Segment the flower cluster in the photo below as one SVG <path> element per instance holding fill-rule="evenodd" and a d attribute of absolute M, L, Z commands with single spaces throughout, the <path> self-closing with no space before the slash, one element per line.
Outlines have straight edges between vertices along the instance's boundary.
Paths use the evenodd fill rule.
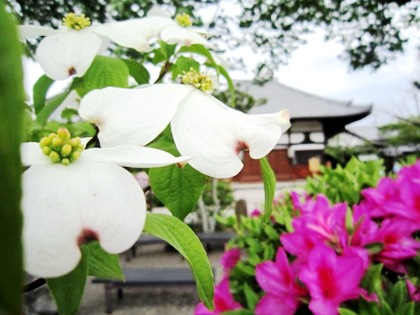
<path fill-rule="evenodd" d="M 362 312 L 388 309 L 392 312 L 401 307 L 412 309 L 411 315 L 418 309 L 419 296 L 418 291 L 419 280 L 418 276 L 420 242 L 418 238 L 420 205 L 420 159 L 414 165 L 405 167 L 397 174 L 396 178 L 386 177 L 382 178 L 375 187 L 367 188 L 361 191 L 362 201 L 351 209 L 344 201 L 331 205 L 329 200 L 322 194 L 315 195 L 313 199 L 305 192 L 299 194 L 294 192 L 280 201 L 283 211 L 288 205 L 292 228 L 286 228 L 284 216 L 274 213 L 273 218 L 264 229 L 260 227 L 261 220 L 256 211 L 253 217 L 242 220 L 241 234 L 231 242 L 230 246 L 242 251 L 242 259 L 237 264 L 230 276 L 231 291 L 240 307 L 259 315 L 309 313 L 317 315 L 332 314 L 358 314 Z M 272 248 L 268 250 L 256 244 L 255 237 L 261 242 L 272 242 Z M 273 231 L 266 227 L 275 228 L 280 241 L 268 240 Z M 400 294 L 399 302 L 395 302 L 395 294 Z M 194 314 L 218 314 L 217 312 L 201 313 Z M 248 287 L 248 292 L 243 291 L 242 287 Z M 267 259 L 273 252 L 275 257 Z M 253 294 L 249 293 L 249 288 L 253 288 Z M 253 276 L 249 277 L 251 268 Z"/>
<path fill-rule="evenodd" d="M 172 19 L 166 11 L 157 8 L 149 11 L 147 17 L 122 21 L 91 25 L 90 19 L 83 14 L 79 15 L 72 13 L 67 14 L 63 19 L 63 28 L 57 29 L 35 25 L 20 25 L 20 31 L 22 38 L 44 37 L 37 48 L 36 55 L 36 60 L 44 70 L 47 76 L 55 80 L 62 80 L 74 75 L 80 78 L 84 75 L 92 63 L 96 55 L 102 52 L 106 46 L 109 40 L 123 47 L 135 49 L 140 52 L 146 52 L 152 49 L 150 41 L 154 38 L 159 38 L 169 44 L 181 44 L 185 45 L 200 44 L 206 46 L 210 46 L 207 40 L 194 30 L 180 25 Z M 187 17 L 182 15 L 181 20 L 186 23 Z"/>

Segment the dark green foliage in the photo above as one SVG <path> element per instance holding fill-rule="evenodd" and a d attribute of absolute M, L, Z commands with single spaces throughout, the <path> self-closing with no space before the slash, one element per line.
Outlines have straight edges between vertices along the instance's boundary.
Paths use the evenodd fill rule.
<path fill-rule="evenodd" d="M 23 278 L 22 267 L 22 253 L 21 236 L 22 220 L 20 208 L 21 190 L 21 169 L 19 149 L 22 135 L 22 125 L 24 105 L 23 74 L 21 62 L 21 53 L 17 31 L 12 18 L 5 10 L 2 0 L 0 2 L 0 112 L 0 162 L 2 166 L 0 170 L 0 259 L 0 314 L 21 314 L 21 291 Z"/>
<path fill-rule="evenodd" d="M 220 202 L 220 205 L 222 209 L 230 206 L 234 202 L 234 198 L 232 189 L 230 183 L 230 182 L 219 180 L 217 182 L 217 196 Z M 214 204 L 213 195 L 212 197 L 213 191 L 213 184 L 212 180 L 207 180 L 204 190 L 202 195 L 203 197 L 204 204 L 209 206 Z"/>
<path fill-rule="evenodd" d="M 414 154 L 419 155 L 420 153 L 420 116 L 414 116 L 404 119 L 399 119 L 399 121 L 381 126 L 379 129 L 380 132 L 385 139 L 385 143 L 390 146 L 410 146 L 413 148 Z"/>
<path fill-rule="evenodd" d="M 347 202 L 351 206 L 358 203 L 361 197 L 360 193 L 363 188 L 370 187 L 374 187 L 381 176 L 384 172 L 383 166 L 381 160 L 364 162 L 359 161 L 357 158 L 352 158 L 344 168 L 339 165 L 334 169 L 322 166 L 320 175 L 316 175 L 312 178 L 308 178 L 306 185 L 306 191 L 310 194 L 314 196 L 318 194 L 325 194 L 332 203 L 343 202 Z"/>

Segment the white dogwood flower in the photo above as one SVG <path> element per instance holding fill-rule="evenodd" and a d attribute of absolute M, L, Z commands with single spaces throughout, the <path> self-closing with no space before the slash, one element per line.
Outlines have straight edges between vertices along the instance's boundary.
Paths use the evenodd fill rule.
<path fill-rule="evenodd" d="M 79 262 L 81 257 L 80 246 L 88 241 L 97 240 L 105 251 L 112 253 L 120 253 L 130 248 L 140 236 L 146 219 L 146 204 L 144 194 L 133 175 L 121 166 L 148 168 L 186 162 L 189 157 L 175 157 L 163 151 L 135 146 L 123 145 L 105 149 L 97 148 L 83 150 L 83 145 L 78 137 L 71 139 L 67 129 L 60 129 L 57 133 L 43 138 L 40 143 L 23 143 L 21 147 L 22 164 L 29 167 L 23 174 L 23 191 L 22 206 L 24 218 L 23 238 L 24 242 L 25 270 L 32 275 L 49 278 L 61 276 L 73 270 Z"/>
<path fill-rule="evenodd" d="M 21 25 L 19 29 L 22 37 L 25 38 L 44 36 L 37 48 L 35 57 L 48 76 L 55 80 L 62 80 L 74 75 L 81 78 L 87 71 L 96 55 L 106 46 L 107 41 L 110 40 L 122 46 L 135 49 L 138 51 L 143 52 L 150 50 L 149 40 L 153 37 L 157 36 L 164 27 L 175 22 L 165 17 L 153 16 L 125 21 L 102 24 L 91 26 L 90 20 L 83 15 L 77 15 L 70 13 L 65 16 L 63 20 L 64 27 L 61 29 L 54 29 L 47 27 L 32 25 Z"/>
<path fill-rule="evenodd" d="M 73 13 L 66 14 L 63 20 L 63 28 L 57 29 L 35 25 L 23 25 L 19 26 L 21 37 L 26 38 L 44 36 L 37 48 L 35 58 L 49 77 L 55 80 L 63 80 L 73 75 L 81 78 L 86 72 L 99 52 L 105 49 L 109 40 L 121 46 L 134 49 L 140 52 L 146 52 L 151 49 L 150 39 L 160 37 L 169 44 L 178 43 L 191 44 L 195 43 L 206 44 L 206 40 L 194 31 L 190 31 L 181 27 L 162 10 L 155 10 L 146 17 L 102 24 L 91 25 L 90 20 L 83 15 L 77 15 Z"/>
<path fill-rule="evenodd" d="M 79 110 L 81 117 L 97 125 L 99 129 L 98 137 L 102 147 L 112 147 L 120 143 L 125 143 L 135 145 L 145 145 L 153 140 L 170 124 L 176 146 L 181 154 L 195 157 L 188 163 L 193 167 L 204 174 L 217 178 L 227 178 L 237 175 L 244 165 L 237 154 L 244 149 L 249 149 L 251 158 L 258 159 L 264 157 L 275 147 L 280 137 L 290 126 L 290 118 L 287 110 L 283 110 L 277 113 L 264 115 L 249 115 L 228 107 L 209 94 L 191 85 L 181 84 L 157 84 L 136 89 L 126 89 L 110 87 L 90 92 L 82 99 Z"/>

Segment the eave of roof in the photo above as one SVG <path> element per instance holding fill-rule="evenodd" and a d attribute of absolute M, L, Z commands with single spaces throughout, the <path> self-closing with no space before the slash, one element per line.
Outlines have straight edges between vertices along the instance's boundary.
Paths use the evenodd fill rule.
<path fill-rule="evenodd" d="M 252 108 L 250 114 L 263 114 L 276 112 L 284 108 L 288 109 L 293 120 L 299 119 L 315 119 L 345 117 L 357 118 L 347 123 L 366 117 L 371 113 L 372 105 L 356 105 L 349 101 L 348 102 L 329 99 L 309 93 L 287 86 L 276 81 L 271 81 L 262 86 L 252 84 L 252 81 L 240 80 L 235 82 L 240 90 L 248 93 L 257 99 L 265 98 L 268 101 L 263 105 Z"/>

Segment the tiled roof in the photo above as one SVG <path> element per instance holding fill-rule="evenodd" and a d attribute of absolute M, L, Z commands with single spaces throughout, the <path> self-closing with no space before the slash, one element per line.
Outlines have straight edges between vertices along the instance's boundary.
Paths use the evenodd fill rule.
<path fill-rule="evenodd" d="M 271 81 L 262 86 L 253 85 L 251 81 L 241 80 L 235 82 L 239 90 L 243 91 L 248 93 L 257 99 L 265 98 L 267 101 L 264 105 L 253 107 L 250 112 L 252 114 L 262 114 L 275 112 L 285 108 L 289 110 L 292 119 L 330 118 L 337 117 L 357 116 L 362 115 L 363 117 L 368 115 L 372 109 L 372 105 L 363 106 L 352 104 L 351 100 L 349 102 L 333 100 L 322 97 L 301 91 L 297 89 L 287 86 L 276 81 Z"/>

